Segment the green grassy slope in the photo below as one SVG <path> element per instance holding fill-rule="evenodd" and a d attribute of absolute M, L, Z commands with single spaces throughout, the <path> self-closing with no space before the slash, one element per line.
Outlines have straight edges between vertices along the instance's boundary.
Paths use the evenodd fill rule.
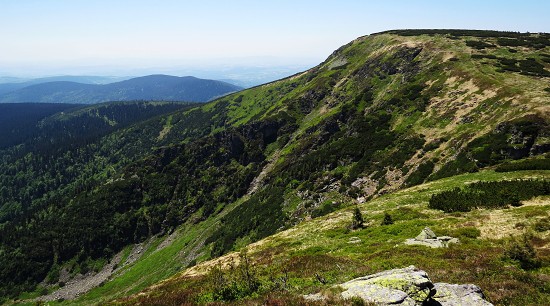
<path fill-rule="evenodd" d="M 497 181 L 517 179 L 550 179 L 549 171 L 526 171 L 503 173 L 484 171 L 477 173 L 459 175 L 406 189 L 383 196 L 358 206 L 362 212 L 366 225 L 365 229 L 351 230 L 352 209 L 348 208 L 308 221 L 259 241 L 244 248 L 253 263 L 255 272 L 262 285 L 257 294 L 232 303 L 239 304 L 254 304 L 269 300 L 290 303 L 300 303 L 300 294 L 314 293 L 353 278 L 378 272 L 382 270 L 414 265 L 428 272 L 434 282 L 473 283 L 480 286 L 490 301 L 496 304 L 525 305 L 540 305 L 549 303 L 548 282 L 550 252 L 546 247 L 550 241 L 549 231 L 536 231 L 536 225 L 542 220 L 547 220 L 550 202 L 549 196 L 538 197 L 524 202 L 521 207 L 490 210 L 482 209 L 464 213 L 447 214 L 441 211 L 429 209 L 428 204 L 431 195 L 478 181 Z M 176 301 L 193 303 L 212 300 L 213 283 L 211 270 L 220 265 L 227 267 L 231 261 L 238 262 L 238 253 L 231 253 L 218 259 L 204 262 L 146 290 L 142 293 L 119 301 L 116 305 L 157 303 L 167 305 Z M 545 262 L 542 267 L 534 270 L 523 270 L 518 263 L 506 256 L 511 236 L 518 236 L 527 231 L 535 232 L 537 237 L 531 238 L 541 259 Z M 427 225 L 439 236 L 448 235 L 460 238 L 460 244 L 442 249 L 403 245 L 404 239 L 413 238 Z M 385 212 L 392 216 L 394 223 L 389 225 L 381 225 Z M 277 288 L 277 280 L 285 279 L 286 288 Z"/>

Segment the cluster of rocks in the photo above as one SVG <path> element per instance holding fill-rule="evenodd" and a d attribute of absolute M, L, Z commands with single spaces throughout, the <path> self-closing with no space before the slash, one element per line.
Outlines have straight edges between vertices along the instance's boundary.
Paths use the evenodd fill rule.
<path fill-rule="evenodd" d="M 471 284 L 461 285 L 442 283 L 432 283 L 425 271 L 420 270 L 413 266 L 410 266 L 406 268 L 390 270 L 355 279 L 337 286 L 344 290 L 341 294 L 342 298 L 346 299 L 358 297 L 367 302 L 374 303 L 378 305 L 405 305 L 409 306 L 424 305 L 432 305 L 455 306 L 461 305 L 480 306 L 488 306 L 492 305 L 490 302 L 486 301 L 482 292 L 478 286 Z M 304 296 L 306 300 L 320 300 L 325 299 L 323 295 L 321 293 Z"/>
<path fill-rule="evenodd" d="M 411 245 L 421 245 L 433 248 L 438 248 L 447 247 L 453 243 L 458 243 L 459 239 L 448 236 L 436 236 L 434 232 L 430 228 L 426 227 L 421 232 L 417 237 L 411 239 L 407 239 L 404 244 Z"/>

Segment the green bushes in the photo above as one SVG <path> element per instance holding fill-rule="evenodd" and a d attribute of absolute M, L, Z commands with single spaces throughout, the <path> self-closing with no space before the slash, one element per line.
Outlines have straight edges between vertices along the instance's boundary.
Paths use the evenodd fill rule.
<path fill-rule="evenodd" d="M 384 215 L 384 217 L 381 223 L 381 225 L 390 225 L 394 223 L 393 219 L 391 215 L 389 213 L 385 212 Z"/>
<path fill-rule="evenodd" d="M 457 229 L 453 231 L 450 235 L 451 236 L 459 238 L 467 238 L 474 239 L 478 238 L 481 234 L 481 231 L 475 227 L 463 227 Z"/>
<path fill-rule="evenodd" d="M 311 216 L 314 218 L 326 215 L 340 208 L 340 204 L 338 203 L 333 203 L 333 201 L 324 201 L 326 202 L 322 202 L 312 213 Z"/>
<path fill-rule="evenodd" d="M 528 235 L 524 235 L 521 239 L 511 238 L 511 240 L 505 251 L 505 255 L 511 259 L 519 262 L 522 269 L 526 270 L 535 269 L 541 266 L 541 260 L 538 255 L 531 241 L 531 237 Z"/>
<path fill-rule="evenodd" d="M 435 166 L 434 162 L 430 161 L 428 161 L 419 165 L 417 169 L 406 178 L 405 185 L 408 186 L 412 186 L 417 185 L 423 183 L 426 179 L 432 172 Z"/>
<path fill-rule="evenodd" d="M 244 95 L 240 95 L 233 100 L 238 103 L 241 102 L 242 102 Z"/>
<path fill-rule="evenodd" d="M 492 44 L 487 43 L 483 41 L 473 40 L 467 40 L 466 43 L 467 46 L 470 47 L 474 48 L 479 50 L 487 48 L 492 48 L 496 47 Z"/>
<path fill-rule="evenodd" d="M 519 60 L 504 58 L 498 58 L 499 63 L 502 70 L 506 71 L 519 72 L 525 75 L 539 76 L 541 77 L 550 76 L 550 72 L 545 69 L 543 65 L 533 58 L 528 58 L 524 60 Z"/>
<path fill-rule="evenodd" d="M 534 225 L 534 230 L 538 232 L 545 232 L 549 230 L 550 230 L 550 217 L 546 217 L 536 221 Z"/>
<path fill-rule="evenodd" d="M 544 158 L 542 159 L 530 159 L 522 160 L 515 162 L 508 162 L 498 165 L 495 169 L 496 172 L 507 172 L 525 170 L 550 170 L 550 158 Z"/>
<path fill-rule="evenodd" d="M 527 37 L 530 35 L 527 33 L 514 32 L 506 31 L 482 30 L 472 30 L 450 29 L 409 29 L 405 30 L 392 30 L 381 33 L 387 33 L 400 35 L 405 36 L 432 35 L 450 35 L 460 37 L 464 36 L 483 37 L 508 37 L 512 38 L 521 37 Z"/>
<path fill-rule="evenodd" d="M 429 207 L 433 209 L 438 209 L 447 212 L 455 212 L 457 211 L 466 212 L 476 208 L 504 208 L 510 205 L 516 206 L 519 205 L 521 200 L 525 200 L 537 196 L 550 194 L 550 181 L 536 180 L 517 180 L 513 181 L 487 182 L 480 182 L 474 183 L 463 188 L 457 188 L 432 195 L 429 201 Z"/>
<path fill-rule="evenodd" d="M 519 61 L 519 67 L 521 70 L 521 74 L 540 76 L 550 76 L 550 72 L 544 69 L 544 65 L 540 64 L 536 59 L 532 58 L 527 58 L 527 59 Z"/>
<path fill-rule="evenodd" d="M 528 47 L 539 49 L 541 49 L 546 46 L 550 46 L 550 40 L 547 35 L 543 35 L 538 37 L 534 36 L 530 36 L 511 38 L 498 38 L 497 43 L 501 46 L 508 46 L 515 47 L 519 46 Z"/>
<path fill-rule="evenodd" d="M 482 39 L 491 38 L 495 38 L 499 46 L 521 46 L 539 49 L 543 48 L 546 46 L 550 46 L 550 35 L 546 33 L 541 33 L 535 34 L 515 32 L 494 31 L 480 30 L 454 30 L 422 29 L 420 30 L 395 30 L 383 32 L 379 34 L 389 33 L 404 36 L 410 36 L 427 35 L 431 36 L 438 35 L 447 35 L 451 39 L 457 39 L 461 37 L 469 37 L 467 36 L 476 37 Z M 475 43 L 471 43 L 472 47 L 479 46 Z M 473 42 L 471 39 L 469 42 Z"/>
<path fill-rule="evenodd" d="M 534 58 L 529 58 L 522 60 L 500 57 L 490 54 L 473 54 L 471 57 L 475 59 L 493 59 L 498 61 L 499 72 L 509 71 L 514 72 L 518 72 L 525 75 L 539 76 L 540 77 L 550 76 L 550 72 L 544 69 L 544 65 L 540 63 Z M 544 57 L 542 59 L 543 62 L 547 62 L 548 58 Z"/>
<path fill-rule="evenodd" d="M 535 115 L 529 115 L 510 121 L 500 123 L 494 131 L 473 140 L 467 145 L 465 149 L 456 156 L 455 160 L 448 162 L 437 172 L 428 178 L 432 180 L 467 172 L 476 172 L 479 168 L 497 164 L 506 159 L 520 159 L 528 157 L 533 150 L 540 150 L 534 147 L 536 140 L 548 129 L 548 125 L 545 119 Z M 540 151 L 544 152 L 544 147 Z"/>
<path fill-rule="evenodd" d="M 428 177 L 428 180 L 434 180 L 464 173 L 471 173 L 479 171 L 479 168 L 473 160 L 468 156 L 467 152 L 462 152 L 452 161 L 448 162 L 441 167 L 441 169 Z"/>
<path fill-rule="evenodd" d="M 239 254 L 239 264 L 237 265 L 233 262 L 231 262 L 228 270 L 223 270 L 220 265 L 215 266 L 211 269 L 209 274 L 210 286 L 212 289 L 212 300 L 217 301 L 234 301 L 249 296 L 258 291 L 261 284 L 252 265 L 251 260 L 244 251 Z"/>
<path fill-rule="evenodd" d="M 219 256 L 231 250 L 238 239 L 246 236 L 250 236 L 251 240 L 255 241 L 274 233 L 278 229 L 284 225 L 286 219 L 285 215 L 281 213 L 282 209 L 284 194 L 284 190 L 282 187 L 268 186 L 257 192 L 248 200 L 227 214 L 222 220 L 222 226 L 205 242 L 214 244 L 211 253 L 212 257 Z M 269 219 L 269 223 L 264 221 Z"/>

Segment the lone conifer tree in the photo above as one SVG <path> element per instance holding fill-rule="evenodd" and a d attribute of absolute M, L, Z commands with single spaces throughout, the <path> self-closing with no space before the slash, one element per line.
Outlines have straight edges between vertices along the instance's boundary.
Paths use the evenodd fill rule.
<path fill-rule="evenodd" d="M 361 212 L 359 208 L 356 206 L 354 209 L 351 227 L 351 229 L 356 230 L 354 229 L 359 229 L 364 227 L 364 220 Z"/>
<path fill-rule="evenodd" d="M 394 223 L 394 222 L 390 214 L 386 212 L 384 214 L 384 218 L 381 224 L 382 225 L 390 225 Z"/>

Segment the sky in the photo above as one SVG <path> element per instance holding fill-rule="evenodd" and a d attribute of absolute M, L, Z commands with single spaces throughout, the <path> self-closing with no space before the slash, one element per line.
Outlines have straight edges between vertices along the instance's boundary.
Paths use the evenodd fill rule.
<path fill-rule="evenodd" d="M 237 67 L 301 67 L 312 66 L 322 61 L 334 50 L 357 37 L 384 30 L 410 28 L 441 28 L 486 29 L 532 32 L 550 32 L 550 1 L 464 0 L 413 1 L 397 0 L 374 1 L 362 0 L 317 1 L 303 0 L 199 0 L 0 0 L 0 76 L 38 76 L 68 74 L 126 75 L 150 72 L 182 72 L 186 69 L 228 71 Z"/>

